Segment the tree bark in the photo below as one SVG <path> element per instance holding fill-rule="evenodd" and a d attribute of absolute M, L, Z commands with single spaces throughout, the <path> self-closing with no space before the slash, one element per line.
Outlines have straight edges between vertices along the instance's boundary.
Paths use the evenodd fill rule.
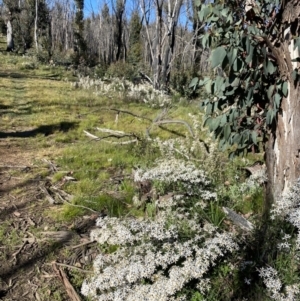
<path fill-rule="evenodd" d="M 7 27 L 7 51 L 12 51 L 14 50 L 14 46 L 13 31 L 12 24 L 10 18 L 7 21 L 6 25 Z"/>
<path fill-rule="evenodd" d="M 37 53 L 38 51 L 38 0 L 35 0 L 35 12 L 34 29 L 34 40 Z"/>
<path fill-rule="evenodd" d="M 300 93 L 298 80 L 294 81 L 292 76 L 292 72 L 299 67 L 297 62 L 291 61 L 299 57 L 299 53 L 298 48 L 294 49 L 294 42 L 292 36 L 296 33 L 291 33 L 291 23 L 284 33 L 284 39 L 280 48 L 280 54 L 282 61 L 278 63 L 282 79 L 286 78 L 288 82 L 288 96 L 282 100 L 281 109 L 277 117 L 276 126 L 271 134 L 266 151 L 266 161 L 268 173 L 267 198 L 266 209 L 268 210 L 273 202 L 277 202 L 288 190 L 300 176 Z"/>

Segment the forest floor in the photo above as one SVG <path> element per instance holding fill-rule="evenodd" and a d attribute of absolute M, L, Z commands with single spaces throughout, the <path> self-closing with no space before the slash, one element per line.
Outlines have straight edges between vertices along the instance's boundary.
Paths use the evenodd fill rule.
<path fill-rule="evenodd" d="M 96 218 L 103 213 L 115 216 L 119 216 L 134 209 L 131 202 L 136 189 L 131 179 L 133 167 L 140 164 L 147 164 L 155 159 L 157 155 L 144 139 L 146 129 L 150 127 L 152 135 L 163 137 L 182 136 L 188 133 L 186 128 L 177 124 L 163 127 L 153 127 L 152 120 L 161 113 L 162 108 L 151 108 L 143 103 L 132 101 L 117 92 L 99 96 L 88 90 L 75 88 L 72 84 L 76 79 L 71 72 L 59 67 L 41 65 L 32 58 L 10 55 L 3 52 L 0 56 L 0 267 L 0 300 L 6 301 L 19 300 L 57 301 L 72 300 L 85 300 L 80 294 L 80 289 L 83 279 L 91 273 L 93 260 L 100 251 L 99 246 L 89 241 L 90 230 L 94 227 Z M 104 144 L 101 139 L 92 139 L 84 134 L 85 130 L 97 134 L 98 126 L 141 136 L 140 144 L 116 145 L 117 137 L 112 144 Z M 168 112 L 168 118 L 186 120 L 191 109 L 186 105 L 176 106 Z M 131 211 L 135 215 L 144 213 Z M 123 113 L 118 112 L 122 108 Z"/>
<path fill-rule="evenodd" d="M 59 222 L 45 213 L 56 209 L 49 201 L 45 200 L 44 188 L 47 183 L 47 178 L 42 177 L 39 173 L 49 169 L 49 176 L 53 167 L 50 162 L 43 165 L 37 163 L 37 157 L 36 150 L 31 143 L 20 143 L 19 140 L 25 138 L 4 138 L 0 143 L 0 155 L 1 159 L 0 176 L 0 219 L 1 223 L 0 236 L 0 258 L 1 264 L 0 279 L 0 300 L 71 300 L 66 294 L 65 288 L 58 276 L 57 270 L 62 266 L 53 266 L 54 262 L 64 263 L 74 267 L 73 272 L 78 271 L 91 263 L 96 245 L 75 246 L 89 241 L 88 237 L 89 227 L 93 224 L 89 218 L 76 219 L 76 224 L 68 222 Z M 43 156 L 46 161 L 47 156 Z M 72 278 L 77 275 L 70 276 Z"/>
<path fill-rule="evenodd" d="M 89 243 L 89 230 L 94 225 L 97 214 L 86 214 L 67 221 L 54 217 L 60 210 L 62 205 L 56 203 L 47 190 L 52 184 L 52 176 L 60 170 L 54 161 L 62 151 L 64 146 L 55 142 L 54 138 L 57 134 L 69 131 L 76 123 L 49 123 L 49 119 L 56 120 L 57 112 L 47 107 L 43 113 L 48 120 L 38 120 L 41 114 L 36 113 L 37 99 L 33 94 L 38 92 L 40 98 L 43 92 L 50 97 L 54 95 L 38 87 L 57 87 L 50 78 L 32 77 L 27 70 L 17 71 L 6 64 L 5 70 L 1 69 L 0 84 L 1 89 L 0 100 L 0 223 L 0 300 L 76 300 L 75 293 L 68 288 L 66 280 L 70 280 L 73 286 L 78 290 L 86 272 L 97 252 L 97 245 Z"/>

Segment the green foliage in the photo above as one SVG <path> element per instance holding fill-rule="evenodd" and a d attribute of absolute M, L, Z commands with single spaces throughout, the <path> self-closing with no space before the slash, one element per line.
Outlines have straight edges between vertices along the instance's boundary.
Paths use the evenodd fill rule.
<path fill-rule="evenodd" d="M 111 77 L 123 78 L 131 80 L 133 80 L 135 76 L 136 76 L 135 71 L 132 65 L 128 63 L 126 63 L 122 61 L 118 61 L 116 62 L 111 64 L 107 70 L 106 72 L 106 76 Z"/>
<path fill-rule="evenodd" d="M 142 23 L 138 11 L 134 11 L 131 17 L 129 25 L 130 36 L 129 37 L 129 45 L 128 62 L 134 66 L 137 66 L 142 60 L 142 47 L 143 49 L 141 38 Z"/>
<path fill-rule="evenodd" d="M 198 1 L 200 22 L 205 22 L 207 30 L 201 37 L 201 41 L 204 48 L 210 48 L 215 47 L 211 54 L 210 60 L 217 73 L 215 77 L 194 78 L 190 84 L 191 88 L 203 87 L 208 95 L 201 105 L 205 108 L 206 116 L 205 125 L 213 132 L 215 137 L 219 138 L 219 147 L 223 150 L 235 145 L 233 154 L 244 154 L 250 151 L 258 151 L 268 138 L 268 132 L 276 122 L 276 117 L 280 110 L 282 98 L 288 96 L 288 84 L 285 78 L 280 77 L 278 64 L 268 49 L 268 40 L 279 34 L 279 25 L 269 26 L 272 21 L 271 16 L 275 15 L 280 16 L 279 1 L 261 0 L 256 2 L 255 6 L 246 13 L 244 7 L 238 6 L 236 1 L 214 1 L 214 3 L 204 4 Z M 300 42 L 295 39 L 296 48 Z"/>

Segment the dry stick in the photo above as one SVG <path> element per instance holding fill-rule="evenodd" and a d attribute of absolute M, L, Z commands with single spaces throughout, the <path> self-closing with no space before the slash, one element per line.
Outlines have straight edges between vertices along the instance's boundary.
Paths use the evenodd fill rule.
<path fill-rule="evenodd" d="M 12 168 L 22 169 L 26 169 L 34 167 L 35 166 L 19 166 L 15 165 L 17 166 L 11 165 L 1 165 L 0 168 L 9 168 L 14 169 Z"/>
<path fill-rule="evenodd" d="M 115 142 L 111 141 L 103 140 L 103 138 L 101 138 L 90 133 L 84 130 L 84 132 L 86 135 L 94 140 L 98 140 L 98 141 L 102 140 L 104 142 L 115 145 L 124 145 L 132 143 L 134 143 L 138 142 L 138 139 L 137 138 L 132 140 L 121 142 Z M 113 137 L 117 138 L 121 138 L 122 137 L 116 136 Z M 133 134 L 132 136 L 134 136 Z M 104 138 L 106 138 L 105 136 Z"/>
<path fill-rule="evenodd" d="M 56 195 L 64 202 L 74 207 L 82 208 L 90 211 L 95 213 L 99 213 L 98 212 L 88 207 L 81 205 L 77 205 L 73 204 L 66 200 L 57 192 L 56 191 Z"/>
<path fill-rule="evenodd" d="M 27 241 L 25 241 L 22 245 L 16 252 L 11 255 L 15 258 L 16 258 L 16 257 L 22 250 L 27 243 Z"/>
<path fill-rule="evenodd" d="M 48 201 L 52 206 L 55 202 L 55 201 L 49 193 L 46 187 L 40 187 L 40 190 L 45 194 Z"/>
<path fill-rule="evenodd" d="M 195 137 L 193 131 L 191 127 L 186 121 L 180 120 L 157 120 L 159 121 L 155 121 L 151 126 L 152 127 L 147 128 L 146 133 L 146 137 L 147 135 L 148 139 L 152 139 L 150 137 L 150 131 L 153 126 L 153 125 L 157 125 L 164 124 L 173 123 L 182 124 L 186 126 L 188 130 L 192 137 Z"/>
<path fill-rule="evenodd" d="M 72 269 L 80 271 L 86 273 L 94 273 L 91 271 L 85 270 L 81 268 L 74 266 L 62 263 L 55 262 L 55 266 L 56 265 Z M 46 263 L 46 265 L 51 265 L 52 267 L 52 264 L 50 263 Z"/>
<path fill-rule="evenodd" d="M 74 249 L 84 246 L 96 243 L 97 242 L 95 239 L 94 241 L 90 241 L 83 243 L 81 243 L 81 244 L 70 247 L 72 249 Z"/>
<path fill-rule="evenodd" d="M 100 110 L 103 110 L 114 111 L 118 113 L 118 114 L 121 113 L 127 114 L 132 116 L 135 117 L 142 119 L 148 120 L 149 121 L 153 121 L 150 118 L 138 115 L 135 114 L 129 111 L 123 110 L 112 108 L 103 108 Z"/>
<path fill-rule="evenodd" d="M 55 271 L 58 277 L 62 282 L 71 300 L 76 301 L 81 301 L 81 299 L 68 279 L 66 274 L 65 273 L 62 269 L 57 267 L 57 263 L 53 261 L 52 266 L 53 270 Z"/>

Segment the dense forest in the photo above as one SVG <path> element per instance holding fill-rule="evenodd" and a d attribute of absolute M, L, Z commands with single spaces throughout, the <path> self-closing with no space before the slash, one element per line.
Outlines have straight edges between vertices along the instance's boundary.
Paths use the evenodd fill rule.
<path fill-rule="evenodd" d="M 164 1 L 143 0 L 137 1 L 124 0 L 104 1 L 98 3 L 98 10 L 86 12 L 83 0 L 59 0 L 55 1 L 37 0 L 24 1 L 20 0 L 3 0 L 1 7 L 1 23 L 2 34 L 7 35 L 7 50 L 22 54 L 32 52 L 43 62 L 51 62 L 57 64 L 71 65 L 82 70 L 86 67 L 95 67 L 99 76 L 105 75 L 126 77 L 132 80 L 147 79 L 157 89 L 169 90 L 174 87 L 184 94 L 187 85 L 195 73 L 208 70 L 208 52 L 199 42 L 198 37 L 204 30 L 204 23 L 199 22 L 197 7 L 192 0 Z"/>

